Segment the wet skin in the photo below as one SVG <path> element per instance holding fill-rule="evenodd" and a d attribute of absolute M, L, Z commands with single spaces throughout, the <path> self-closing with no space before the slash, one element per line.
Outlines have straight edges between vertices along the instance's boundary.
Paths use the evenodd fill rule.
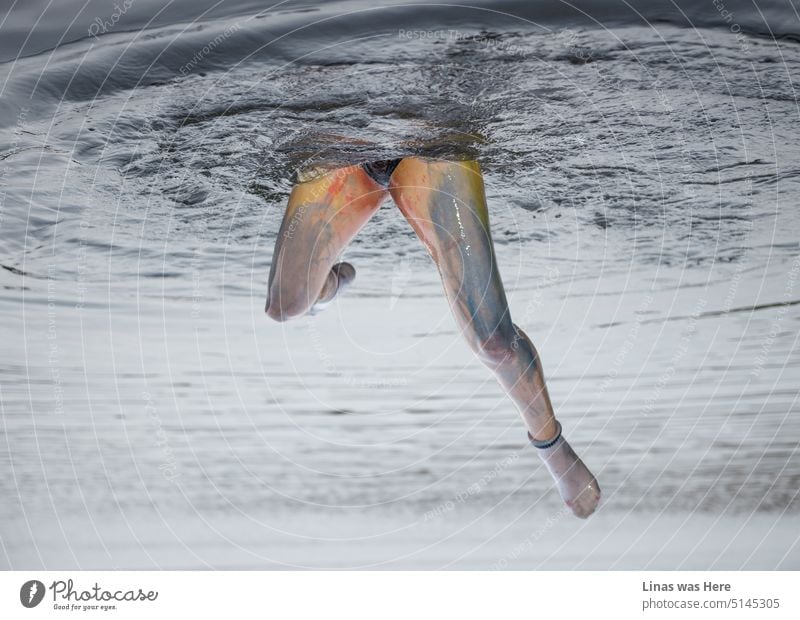
<path fill-rule="evenodd" d="M 512 322 L 491 239 L 483 179 L 477 161 L 452 162 L 405 157 L 393 172 L 389 183 L 388 192 L 424 244 L 438 268 L 449 304 L 460 330 L 475 354 L 493 373 L 520 410 L 531 437 L 543 441 L 556 436 L 557 426 L 537 351 L 525 333 Z M 335 296 L 339 281 L 334 267 L 337 257 L 378 208 L 388 193 L 358 166 L 338 169 L 294 188 L 279 233 L 269 278 L 269 292 L 266 313 L 279 321 L 307 314 L 316 302 L 326 302 Z M 585 517 L 593 512 L 599 500 L 598 482 L 562 437 L 554 448 L 537 451 L 558 485 L 563 498 L 577 516 Z"/>
<path fill-rule="evenodd" d="M 526 334 L 513 324 L 497 265 L 490 233 L 482 176 L 477 162 L 442 162 L 408 158 L 402 161 L 393 174 L 390 184 L 390 193 L 403 214 L 426 246 L 438 268 L 451 309 L 464 337 L 479 359 L 492 370 L 501 384 L 518 406 L 533 438 L 544 439 L 555 436 L 554 415 L 536 351 Z"/>
<path fill-rule="evenodd" d="M 326 301 L 336 294 L 338 279 L 332 269 L 337 258 L 356 234 L 377 210 L 387 194 L 386 190 L 373 181 L 360 166 L 352 166 L 332 171 L 315 180 L 297 184 L 293 189 L 277 238 L 269 278 L 266 312 L 273 319 L 283 321 L 305 315 L 317 301 Z"/>

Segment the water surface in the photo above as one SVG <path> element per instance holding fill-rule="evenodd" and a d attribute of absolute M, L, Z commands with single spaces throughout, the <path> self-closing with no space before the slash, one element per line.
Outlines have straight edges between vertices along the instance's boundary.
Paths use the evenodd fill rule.
<path fill-rule="evenodd" d="M 797 535 L 788 525 L 798 512 L 798 335 L 799 308 L 797 85 L 800 63 L 795 14 L 778 3 L 765 4 L 763 16 L 737 4 L 734 28 L 711 6 L 683 13 L 656 5 L 639 17 L 602 5 L 582 16 L 553 3 L 534 14 L 517 4 L 454 9 L 346 3 L 260 8 L 243 3 L 211 10 L 176 2 L 148 26 L 146 4 L 137 4 L 101 37 L 87 34 L 101 8 L 86 9 L 65 34 L 48 11 L 25 46 L 5 37 L 0 104 L 0 336 L 5 350 L 0 369 L 3 564 L 11 568 L 312 566 L 527 567 L 798 568 Z M 322 315 L 279 326 L 263 317 L 267 269 L 294 173 L 311 162 L 378 159 L 399 154 L 475 157 L 484 169 L 495 244 L 515 321 L 527 330 L 542 354 L 553 400 L 571 441 L 598 475 L 606 497 L 601 513 L 587 525 L 566 517 L 543 469 L 528 448 L 512 404 L 462 343 L 446 307 L 434 267 L 400 213 L 388 202 L 344 254 L 359 269 L 355 287 Z M 2 27 L 20 33 L 34 4 L 11 8 Z M 661 544 L 690 531 L 679 548 Z M 521 543 L 548 539 L 546 552 Z M 312 542 L 328 540 L 324 553 L 314 555 Z"/>

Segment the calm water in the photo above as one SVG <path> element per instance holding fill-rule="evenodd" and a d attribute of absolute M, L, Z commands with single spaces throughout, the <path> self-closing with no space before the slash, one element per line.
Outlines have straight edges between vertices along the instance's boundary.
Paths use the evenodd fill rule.
<path fill-rule="evenodd" d="M 0 414 L 2 563 L 13 568 L 170 565 L 154 555 L 163 544 L 188 553 L 179 566 L 262 565 L 270 560 L 296 565 L 379 565 L 416 552 L 410 565 L 450 565 L 463 555 L 426 560 L 425 535 L 457 542 L 466 522 L 479 515 L 480 566 L 489 567 L 510 553 L 497 535 L 522 519 L 534 531 L 556 514 L 565 548 L 587 525 L 564 518 L 546 475 L 528 449 L 513 406 L 460 340 L 444 303 L 435 269 L 399 212 L 388 202 L 345 253 L 360 271 L 354 287 L 324 314 L 281 326 L 262 314 L 272 248 L 295 170 L 316 161 L 356 161 L 414 153 L 476 157 L 484 167 L 495 243 L 514 315 L 542 353 L 553 399 L 568 435 L 600 479 L 606 497 L 598 523 L 630 522 L 634 531 L 598 567 L 645 566 L 632 552 L 645 529 L 693 528 L 700 541 L 719 530 L 765 542 L 776 522 L 799 513 L 800 255 L 797 200 L 800 184 L 798 18 L 787 3 L 727 4 L 734 14 L 727 23 L 713 3 L 676 9 L 657 4 L 642 9 L 648 22 L 608 2 L 576 15 L 559 4 L 484 3 L 471 9 L 378 6 L 374 3 L 284 4 L 269 10 L 244 2 L 220 7 L 179 1 L 150 23 L 154 8 L 138 1 L 112 21 L 113 10 L 60 3 L 25 41 L 37 3 L 10 10 L 2 24 L 0 83 Z M 326 535 L 341 541 L 367 536 L 372 543 L 319 562 L 290 560 L 280 551 Z M 798 567 L 797 534 L 759 555 L 763 567 Z M 753 564 L 744 556 L 698 565 L 732 569 Z M 254 541 L 271 535 L 275 544 L 248 556 Z M 579 553 L 563 565 L 586 567 Z M 162 538 L 147 538 L 155 526 L 166 528 Z"/>

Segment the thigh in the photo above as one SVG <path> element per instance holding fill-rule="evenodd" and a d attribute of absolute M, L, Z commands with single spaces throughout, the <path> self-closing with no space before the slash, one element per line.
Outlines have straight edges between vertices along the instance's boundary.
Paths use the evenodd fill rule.
<path fill-rule="evenodd" d="M 507 301 L 497 265 L 491 236 L 483 180 L 478 163 L 473 161 L 454 162 L 413 158 L 405 158 L 391 176 L 390 191 L 395 202 L 428 249 L 440 272 L 446 293 L 456 319 L 468 337 L 472 336 L 478 340 L 478 345 L 495 336 L 513 338 L 513 325 L 510 318 Z"/>
<path fill-rule="evenodd" d="M 288 316 L 297 316 L 305 313 L 316 300 L 334 263 L 350 241 L 376 211 L 386 194 L 386 190 L 373 181 L 360 166 L 350 166 L 334 170 L 318 178 L 297 184 L 293 189 L 277 238 L 270 271 L 268 289 L 268 306 L 275 304 Z"/>

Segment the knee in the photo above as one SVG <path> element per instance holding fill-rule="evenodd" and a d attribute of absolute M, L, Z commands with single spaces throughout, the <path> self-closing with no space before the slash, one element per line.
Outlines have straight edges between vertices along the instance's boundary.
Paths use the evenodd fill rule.
<path fill-rule="evenodd" d="M 496 367 L 513 361 L 513 362 L 535 367 L 539 364 L 537 351 L 525 333 L 513 323 L 511 329 L 497 329 L 489 333 L 476 333 L 470 340 L 471 347 L 481 361 L 487 366 Z"/>
<path fill-rule="evenodd" d="M 489 366 L 497 366 L 502 365 L 513 359 L 516 355 L 517 349 L 517 344 L 512 333 L 511 335 L 498 331 L 487 334 L 476 334 L 470 340 L 470 346 L 480 361 Z"/>
<path fill-rule="evenodd" d="M 284 322 L 302 316 L 306 313 L 307 309 L 306 305 L 295 301 L 288 303 L 277 303 L 271 298 L 267 300 L 265 312 L 268 317 L 278 322 Z"/>

